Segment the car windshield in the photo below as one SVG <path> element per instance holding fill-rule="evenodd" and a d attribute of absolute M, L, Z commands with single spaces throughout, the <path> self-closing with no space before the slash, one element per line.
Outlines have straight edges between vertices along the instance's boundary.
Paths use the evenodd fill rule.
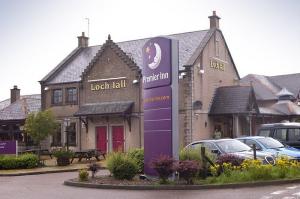
<path fill-rule="evenodd" d="M 251 148 L 245 144 L 237 140 L 226 140 L 222 141 L 216 142 L 216 146 L 217 144 L 219 148 L 225 153 L 231 153 L 238 152 L 247 151 L 251 150 Z"/>
<path fill-rule="evenodd" d="M 280 148 L 284 147 L 284 145 L 278 141 L 272 138 L 267 137 L 265 138 L 261 138 L 257 139 L 259 142 L 267 148 L 269 149 Z"/>

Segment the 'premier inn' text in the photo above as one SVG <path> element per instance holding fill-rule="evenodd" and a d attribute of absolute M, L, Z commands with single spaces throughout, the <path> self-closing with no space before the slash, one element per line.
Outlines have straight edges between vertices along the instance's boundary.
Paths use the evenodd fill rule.
<path fill-rule="evenodd" d="M 117 89 L 126 88 L 127 84 L 126 85 L 126 80 L 121 80 L 117 81 L 112 81 L 110 82 L 108 81 L 96 83 L 91 83 L 91 91 L 107 90 L 112 89 Z"/>
<path fill-rule="evenodd" d="M 148 76 L 143 76 L 143 83 L 147 83 L 155 81 L 164 79 L 168 79 L 169 77 L 169 73 L 165 73 L 159 72 L 161 73 L 155 74 L 153 73 L 152 75 Z"/>

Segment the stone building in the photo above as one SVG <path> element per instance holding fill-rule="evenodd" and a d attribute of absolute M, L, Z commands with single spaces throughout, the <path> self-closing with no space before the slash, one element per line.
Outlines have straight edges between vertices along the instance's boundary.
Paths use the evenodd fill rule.
<path fill-rule="evenodd" d="M 16 85 L 11 90 L 11 94 L 10 98 L 0 102 L 0 140 L 18 140 L 19 146 L 32 145 L 31 139 L 24 133 L 23 128 L 26 119 L 29 113 L 34 113 L 39 111 L 41 107 L 41 103 L 40 94 L 30 95 L 20 95 L 20 90 Z"/>
<path fill-rule="evenodd" d="M 88 46 L 88 38 L 83 34 L 78 39 L 78 47 L 71 52 L 64 60 L 40 81 L 41 91 L 42 109 L 51 109 L 61 124 L 60 130 L 50 140 L 51 146 L 58 146 L 68 144 L 74 146 L 76 150 L 95 148 L 105 151 L 122 150 L 143 146 L 143 115 L 142 68 L 142 48 L 148 39 L 140 39 L 115 43 L 110 36 L 104 44 L 96 46 Z M 215 127 L 221 128 L 225 136 L 235 136 L 232 121 L 225 123 L 219 119 L 224 116 L 215 113 L 210 114 L 210 110 L 217 88 L 237 85 L 240 78 L 224 37 L 219 27 L 219 18 L 214 11 L 213 15 L 209 17 L 210 28 L 206 30 L 167 35 L 167 37 L 179 40 L 179 119 L 180 145 L 184 145 L 194 140 L 212 137 Z"/>

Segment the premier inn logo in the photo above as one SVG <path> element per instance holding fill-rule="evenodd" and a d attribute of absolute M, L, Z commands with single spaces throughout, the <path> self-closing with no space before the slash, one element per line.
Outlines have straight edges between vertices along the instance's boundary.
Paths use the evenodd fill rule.
<path fill-rule="evenodd" d="M 91 83 L 90 86 L 91 91 L 99 91 L 104 90 L 119 89 L 126 88 L 127 86 L 126 77 L 120 77 L 116 78 L 100 79 L 87 81 Z"/>

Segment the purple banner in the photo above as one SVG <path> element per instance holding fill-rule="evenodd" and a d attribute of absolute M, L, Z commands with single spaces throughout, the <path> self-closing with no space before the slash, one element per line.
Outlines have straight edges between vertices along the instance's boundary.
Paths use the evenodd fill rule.
<path fill-rule="evenodd" d="M 17 141 L 0 141 L 0 154 L 17 154 Z"/>
<path fill-rule="evenodd" d="M 156 175 L 155 171 L 149 166 L 152 160 L 156 158 L 160 155 L 167 155 L 172 157 L 172 91 L 170 86 L 165 86 L 152 89 L 148 89 L 144 90 L 144 134 L 145 164 L 145 174 Z"/>
<path fill-rule="evenodd" d="M 144 45 L 143 50 L 143 83 L 144 89 L 155 88 L 155 87 L 166 86 L 170 85 L 172 80 L 171 73 L 171 40 L 166 38 L 160 37 L 155 38 L 151 39 Z"/>

